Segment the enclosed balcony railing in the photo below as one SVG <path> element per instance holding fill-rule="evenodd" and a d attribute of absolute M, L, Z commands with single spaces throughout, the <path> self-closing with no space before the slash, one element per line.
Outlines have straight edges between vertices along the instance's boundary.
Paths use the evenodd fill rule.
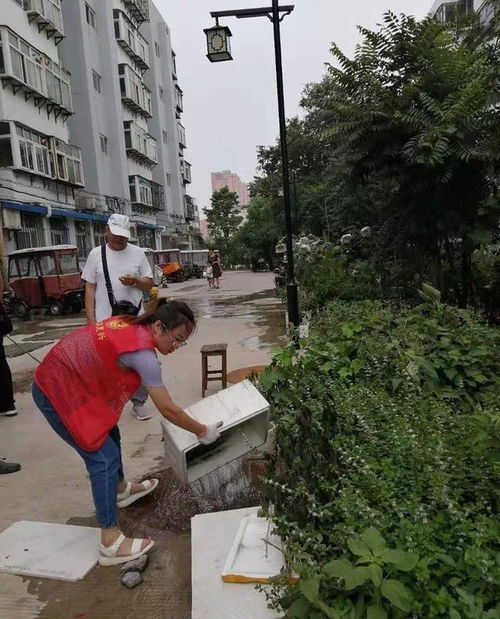
<path fill-rule="evenodd" d="M 178 123 L 178 135 L 179 145 L 181 149 L 186 148 L 187 145 L 186 140 L 186 134 L 184 126 L 179 122 Z"/>
<path fill-rule="evenodd" d="M 46 107 L 49 113 L 53 111 L 57 118 L 60 114 L 67 116 L 72 114 L 71 84 L 70 73 L 61 65 L 29 44 L 23 39 L 6 27 L 0 27 L 0 78 L 4 86 L 10 84 L 14 93 L 23 92 L 26 100 L 32 99 L 37 107 Z"/>
<path fill-rule="evenodd" d="M 116 9 L 113 11 L 114 21 L 114 27 L 115 37 L 118 43 L 130 57 L 133 61 L 138 69 L 142 72 L 146 71 L 150 65 L 148 42 L 139 32 L 123 11 Z"/>
<path fill-rule="evenodd" d="M 175 100 L 176 110 L 179 114 L 183 112 L 183 92 L 178 85 L 175 85 Z"/>
<path fill-rule="evenodd" d="M 128 156 L 142 164 L 152 167 L 158 163 L 157 141 L 151 136 L 135 122 L 131 121 L 125 121 L 124 124 L 126 151 Z"/>
<path fill-rule="evenodd" d="M 142 81 L 141 76 L 134 72 L 128 64 L 123 63 L 119 65 L 119 77 L 121 96 L 123 103 L 128 106 L 131 110 L 148 118 L 152 117 L 152 113 L 151 94 Z"/>
<path fill-rule="evenodd" d="M 181 159 L 180 162 L 180 166 L 181 176 L 184 184 L 188 184 L 191 183 L 191 164 L 186 161 L 187 160 Z"/>
<path fill-rule="evenodd" d="M 61 3 L 61 0 L 23 0 L 23 5 L 28 15 L 30 23 L 34 22 L 38 25 L 39 31 L 46 31 L 48 38 L 54 36 L 57 45 L 64 36 L 64 30 Z"/>
<path fill-rule="evenodd" d="M 149 21 L 149 7 L 148 0 L 122 0 L 124 5 L 132 18 L 139 25 L 146 21 Z"/>

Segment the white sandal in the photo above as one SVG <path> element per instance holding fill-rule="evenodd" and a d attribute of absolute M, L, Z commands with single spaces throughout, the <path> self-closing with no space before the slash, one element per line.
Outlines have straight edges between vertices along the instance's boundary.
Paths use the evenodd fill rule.
<path fill-rule="evenodd" d="M 155 542 L 151 541 L 147 546 L 142 549 L 141 548 L 144 539 L 133 538 L 130 555 L 122 556 L 116 556 L 123 541 L 126 539 L 122 532 L 118 537 L 112 545 L 108 547 L 100 544 L 100 554 L 98 561 L 101 566 L 112 566 L 128 562 L 136 559 L 150 550 L 153 546 Z"/>
<path fill-rule="evenodd" d="M 130 493 L 132 483 L 127 482 L 126 488 L 124 492 L 117 494 L 117 506 L 120 508 L 126 507 L 134 502 L 139 499 L 147 495 L 153 491 L 158 485 L 159 481 L 158 479 L 148 479 L 140 483 L 145 487 L 143 491 L 131 494 Z"/>

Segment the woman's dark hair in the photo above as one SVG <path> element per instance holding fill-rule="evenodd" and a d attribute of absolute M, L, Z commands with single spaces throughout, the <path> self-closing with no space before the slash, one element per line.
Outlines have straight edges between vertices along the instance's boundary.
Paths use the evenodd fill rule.
<path fill-rule="evenodd" d="M 149 325 L 159 320 L 165 326 L 167 330 L 172 330 L 182 325 L 191 325 L 194 330 L 196 323 L 196 319 L 191 309 L 185 302 L 177 300 L 168 300 L 163 298 L 154 300 L 147 303 L 145 312 L 139 316 L 130 318 L 126 321 L 136 325 Z"/>

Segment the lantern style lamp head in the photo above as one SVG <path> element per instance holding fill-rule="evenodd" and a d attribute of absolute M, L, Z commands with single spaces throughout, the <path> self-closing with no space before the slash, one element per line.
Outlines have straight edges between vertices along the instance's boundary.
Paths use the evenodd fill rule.
<path fill-rule="evenodd" d="M 227 26 L 221 26 L 217 23 L 214 27 L 204 29 L 207 39 L 207 57 L 212 62 L 216 62 L 232 60 L 230 45 L 230 38 L 232 34 L 230 30 Z"/>

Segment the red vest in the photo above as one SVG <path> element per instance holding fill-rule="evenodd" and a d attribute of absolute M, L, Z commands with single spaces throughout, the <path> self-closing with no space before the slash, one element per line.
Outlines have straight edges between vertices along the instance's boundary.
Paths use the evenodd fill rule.
<path fill-rule="evenodd" d="M 150 326 L 130 325 L 119 317 L 112 317 L 103 321 L 76 330 L 65 336 L 51 349 L 35 372 L 35 382 L 50 401 L 74 440 L 82 448 L 88 451 L 94 451 L 100 448 L 106 439 L 110 429 L 116 425 L 124 406 L 140 385 L 139 375 L 134 370 L 121 368 L 118 363 L 118 357 L 123 353 L 144 349 L 155 349 Z"/>

